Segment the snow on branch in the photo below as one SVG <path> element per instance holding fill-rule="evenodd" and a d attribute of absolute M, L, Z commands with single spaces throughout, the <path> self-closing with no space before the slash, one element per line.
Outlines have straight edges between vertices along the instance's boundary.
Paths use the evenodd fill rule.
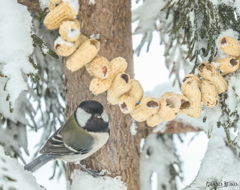
<path fill-rule="evenodd" d="M 58 59 L 54 56 L 53 51 L 46 46 L 52 47 L 54 46 L 54 42 L 58 36 L 58 32 L 56 31 L 49 32 L 49 30 L 43 25 L 44 15 L 38 20 L 37 18 L 37 14 L 32 14 L 33 24 L 33 29 L 35 44 L 40 48 L 35 48 L 32 56 L 34 60 L 38 63 L 38 75 L 40 79 L 37 84 L 33 83 L 29 84 L 30 88 L 29 89 L 30 100 L 32 101 L 35 106 L 34 108 L 33 121 L 37 127 L 37 129 L 44 129 L 39 142 L 37 142 L 35 156 L 36 156 L 39 150 L 43 145 L 52 133 L 58 128 L 64 124 L 65 110 L 65 92 L 66 88 L 64 84 L 64 70 L 62 62 L 62 59 Z M 54 169 L 52 177 L 57 177 L 65 173 L 66 168 L 64 162 L 60 161 L 55 161 L 53 169 Z M 50 55 L 46 55 L 47 52 Z M 38 36 L 42 38 L 38 38 Z"/>
<path fill-rule="evenodd" d="M 50 1 L 48 0 L 39 0 L 40 7 L 43 11 L 46 7 L 47 9 Z"/>
<path fill-rule="evenodd" d="M 183 190 L 191 190 L 211 188 L 215 189 L 215 187 L 209 183 L 213 181 L 221 183 L 228 182 L 236 182 L 239 186 L 229 186 L 225 189 L 235 190 L 239 189 L 240 179 L 240 158 L 234 153 L 234 149 L 228 146 L 226 142 L 224 130 L 222 128 L 218 129 L 219 128 L 214 128 L 212 136 L 209 142 L 207 151 L 201 165 L 200 169 L 196 178 L 191 184 Z"/>
<path fill-rule="evenodd" d="M 225 131 L 227 139 L 228 144 L 232 146 L 236 145 L 239 150 L 240 150 L 240 146 L 238 144 L 240 137 L 240 122 L 239 118 L 240 112 L 240 90 L 239 85 L 240 75 L 240 71 L 238 70 L 234 72 L 229 74 L 225 76 L 225 78 L 228 83 L 228 87 L 226 92 L 222 93 L 220 96 L 220 104 L 214 108 L 208 108 L 204 106 L 204 119 L 209 126 L 208 133 L 209 138 L 211 137 L 211 133 L 214 125 L 217 125 L 218 127 L 222 127 Z M 238 135 L 233 135 L 233 133 L 230 129 L 234 130 L 234 132 Z"/>
<path fill-rule="evenodd" d="M 148 50 L 152 40 L 152 33 L 156 28 L 156 23 L 157 19 L 159 22 L 160 18 L 160 8 L 164 8 L 163 7 L 165 3 L 161 0 L 147 0 L 143 2 L 143 5 L 139 7 L 132 11 L 132 23 L 137 22 L 137 26 L 133 34 L 142 34 L 143 36 L 141 41 L 138 47 L 136 48 L 135 52 L 138 56 L 140 54 L 141 50 L 145 43 L 148 43 Z"/>
<path fill-rule="evenodd" d="M 121 182 L 121 177 L 118 177 L 112 178 L 108 176 L 100 177 L 93 177 L 87 173 L 79 170 L 74 170 L 71 177 L 72 181 L 72 184 L 68 183 L 67 186 L 67 190 L 77 190 L 81 189 L 92 190 L 127 190 L 126 184 L 122 181 Z"/>
<path fill-rule="evenodd" d="M 0 7 L 0 26 L 1 30 L 0 35 L 0 53 L 0 74 L 8 79 L 4 89 L 9 94 L 6 98 L 9 100 L 10 104 L 11 112 L 14 105 L 14 103 L 22 91 L 28 90 L 28 86 L 26 80 L 26 75 L 34 75 L 37 71 L 34 67 L 29 61 L 29 57 L 33 51 L 32 39 L 30 35 L 32 26 L 32 19 L 29 12 L 27 11 L 27 7 L 19 4 L 14 0 L 2 0 L 2 3 Z"/>
<path fill-rule="evenodd" d="M 177 189 L 176 185 L 175 176 L 181 176 L 181 163 L 178 157 L 175 153 L 175 150 L 172 138 L 172 135 L 166 134 L 150 134 L 147 138 L 142 151 L 140 159 L 140 172 L 141 186 L 141 190 L 146 190 L 153 189 L 153 187 L 162 187 L 162 189 L 173 189 L 171 190 Z"/>
<path fill-rule="evenodd" d="M 155 30 L 155 26 L 157 18 L 158 19 L 160 19 L 160 11 L 164 6 L 167 3 L 162 0 L 145 0 L 143 4 L 143 5 L 132 11 L 132 21 L 133 23 L 137 21 L 139 21 L 136 29 L 133 34 L 141 34 L 146 32 L 149 31 L 151 32 Z"/>
<path fill-rule="evenodd" d="M 18 163 L 16 159 L 11 158 L 8 156 L 6 156 L 2 147 L 0 147 L 0 189 L 7 190 L 13 189 L 16 190 L 44 190 L 44 188 L 42 188 L 38 185 L 34 176 L 29 172 L 24 170 L 23 166 L 22 166 Z"/>
<path fill-rule="evenodd" d="M 23 91 L 19 96 L 15 102 L 14 105 L 14 110 L 11 114 L 8 108 L 9 106 L 7 100 L 6 102 L 6 97 L 8 94 L 5 90 L 0 90 L 0 140 L 0 144 L 2 144 L 5 150 L 6 154 L 16 157 L 17 156 L 21 157 L 21 152 L 20 148 L 24 148 L 22 149 L 28 154 L 27 146 L 27 142 L 26 125 L 31 126 L 32 128 L 36 128 L 33 124 L 33 127 L 29 122 L 26 117 L 30 117 L 31 118 L 34 111 L 32 106 L 29 101 L 27 97 L 27 93 Z M 6 83 L 7 79 L 3 77 L 0 77 L 0 89 L 4 89 L 4 84 Z"/>

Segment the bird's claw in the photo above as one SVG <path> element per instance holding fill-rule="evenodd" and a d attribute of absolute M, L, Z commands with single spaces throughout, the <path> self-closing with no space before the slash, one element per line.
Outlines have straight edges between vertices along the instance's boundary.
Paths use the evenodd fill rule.
<path fill-rule="evenodd" d="M 77 163 L 81 166 L 82 170 L 84 170 L 89 174 L 94 177 L 101 177 L 105 176 L 104 172 L 103 175 L 101 172 L 97 171 L 93 171 L 89 170 L 82 165 L 83 164 Z"/>
<path fill-rule="evenodd" d="M 88 170 L 92 173 L 88 173 L 94 177 L 102 177 L 106 175 L 101 173 L 102 172 L 96 171 L 92 171 Z"/>

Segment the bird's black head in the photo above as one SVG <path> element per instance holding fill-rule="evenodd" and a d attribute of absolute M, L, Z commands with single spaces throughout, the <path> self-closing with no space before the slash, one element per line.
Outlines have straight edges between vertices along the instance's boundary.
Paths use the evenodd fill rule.
<path fill-rule="evenodd" d="M 109 130 L 108 125 L 109 121 L 108 120 L 108 116 L 106 113 L 102 104 L 96 101 L 92 100 L 88 100 L 80 103 L 80 104 L 76 110 L 74 115 L 77 122 L 81 127 L 90 132 L 108 132 Z"/>
<path fill-rule="evenodd" d="M 92 100 L 86 100 L 88 101 L 84 101 L 80 103 L 79 108 L 83 109 L 86 112 L 90 114 L 102 114 L 103 110 L 104 110 L 103 105 L 99 102 Z"/>

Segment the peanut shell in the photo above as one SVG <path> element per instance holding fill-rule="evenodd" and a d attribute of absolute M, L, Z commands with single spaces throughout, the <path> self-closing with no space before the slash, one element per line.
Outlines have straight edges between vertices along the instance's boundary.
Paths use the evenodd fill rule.
<path fill-rule="evenodd" d="M 148 118 L 146 122 L 149 127 L 154 127 L 162 122 L 164 120 L 158 115 L 160 114 L 157 113 L 153 114 Z"/>
<path fill-rule="evenodd" d="M 100 42 L 96 40 L 92 39 L 90 39 L 86 41 L 72 54 L 67 61 L 66 65 L 68 69 L 72 71 L 72 72 L 76 71 L 81 68 L 86 64 L 90 62 L 97 54 L 100 49 Z"/>
<path fill-rule="evenodd" d="M 124 113 L 131 113 L 134 109 L 136 105 L 142 98 L 144 93 L 143 89 L 141 85 L 138 80 L 132 79 L 131 80 L 131 87 L 129 91 L 120 97 L 119 104 L 120 110 Z"/>
<path fill-rule="evenodd" d="M 127 73 L 121 72 L 123 73 L 118 74 L 113 81 L 112 85 L 108 91 L 107 94 L 107 99 L 110 104 L 115 105 L 119 103 L 120 96 L 124 94 L 125 93 L 130 90 L 131 86 L 130 77 Z"/>
<path fill-rule="evenodd" d="M 215 85 L 219 95 L 227 90 L 227 83 L 226 81 L 216 68 L 211 64 L 207 62 L 204 63 L 200 64 L 198 67 L 198 72 L 201 77 L 206 80 L 208 80 L 213 84 Z"/>
<path fill-rule="evenodd" d="M 110 66 L 109 77 L 105 79 L 101 79 L 97 77 L 93 78 L 93 79 L 90 84 L 90 86 L 89 88 L 92 93 L 96 95 L 100 94 L 106 91 L 111 87 L 113 79 L 120 73 L 125 71 L 128 65 L 124 58 L 120 57 L 117 57 L 110 62 Z"/>
<path fill-rule="evenodd" d="M 56 41 L 54 43 L 54 48 L 57 54 L 61 56 L 65 56 L 63 57 L 69 56 L 75 52 L 79 46 L 83 44 L 84 42 L 88 40 L 88 38 L 86 36 L 82 35 L 81 34 L 77 41 L 73 43 L 74 42 L 68 42 L 64 41 L 61 37 L 58 37 Z"/>
<path fill-rule="evenodd" d="M 233 72 L 237 70 L 238 70 L 239 66 L 239 60 L 237 59 L 234 58 L 236 57 L 226 57 L 226 58 L 215 60 L 214 61 L 215 63 L 219 63 L 219 64 L 218 68 L 220 73 L 223 75 L 225 75 L 231 72 Z"/>
<path fill-rule="evenodd" d="M 74 42 L 79 38 L 80 34 L 80 24 L 78 20 L 76 19 L 72 19 L 74 20 L 69 20 L 64 22 L 60 25 L 59 32 L 59 33 L 64 40 L 70 42 Z"/>
<path fill-rule="evenodd" d="M 85 65 L 86 69 L 90 75 L 95 76 L 101 79 L 104 79 L 108 78 L 110 70 L 110 64 L 109 62 L 105 57 L 101 56 L 96 56 L 91 62 Z"/>
<path fill-rule="evenodd" d="M 232 37 L 228 36 L 224 36 L 219 39 L 218 44 L 221 49 L 222 50 L 227 54 L 231 56 L 238 57 L 240 56 L 240 44 L 238 40 Z"/>
<path fill-rule="evenodd" d="M 135 108 L 130 114 L 136 121 L 141 122 L 146 120 L 153 114 L 157 113 L 159 109 L 160 105 L 157 99 L 154 98 L 149 96 L 148 96 L 141 98 L 140 104 L 135 107 Z"/>
<path fill-rule="evenodd" d="M 160 109 L 158 113 L 161 118 L 165 121 L 169 121 L 174 119 L 177 115 L 181 106 L 181 101 L 175 93 L 171 92 L 166 92 L 168 93 L 164 93 L 159 99 L 160 105 L 161 105 Z"/>
<path fill-rule="evenodd" d="M 48 5 L 50 11 L 53 11 L 51 10 L 55 9 L 56 5 L 57 4 L 55 4 L 50 1 L 49 3 L 49 7 Z"/>
<path fill-rule="evenodd" d="M 63 22 L 75 18 L 78 13 L 78 12 L 72 9 L 68 2 L 62 2 L 55 8 L 49 12 L 46 16 L 44 20 L 44 24 L 49 30 L 53 30 L 58 29 Z"/>
<path fill-rule="evenodd" d="M 181 90 L 184 96 L 187 97 L 190 102 L 190 107 L 187 112 L 187 115 L 194 118 L 198 118 L 201 114 L 202 110 L 201 97 L 201 93 L 200 89 L 201 81 L 197 76 L 192 74 L 188 74 L 183 81 L 183 86 L 182 84 Z"/>
<path fill-rule="evenodd" d="M 49 0 L 50 2 L 54 4 L 58 4 L 62 2 L 62 0 Z"/>
<path fill-rule="evenodd" d="M 215 86 L 216 85 L 213 85 L 210 81 L 204 80 L 203 80 L 201 84 L 201 89 L 202 101 L 204 105 L 210 108 L 214 108 L 219 102 L 219 98 L 217 90 Z"/>

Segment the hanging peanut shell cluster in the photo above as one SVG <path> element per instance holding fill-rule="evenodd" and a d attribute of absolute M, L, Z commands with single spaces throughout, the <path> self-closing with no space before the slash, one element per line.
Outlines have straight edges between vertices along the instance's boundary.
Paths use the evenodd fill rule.
<path fill-rule="evenodd" d="M 97 54 L 100 49 L 100 44 L 97 40 L 91 39 L 81 34 L 80 29 L 81 29 L 79 21 L 76 18 L 79 9 L 78 0 L 50 0 L 49 7 L 50 13 L 47 14 L 44 21 L 45 26 L 50 30 L 59 29 L 59 36 L 54 43 L 54 48 L 57 54 L 64 57 L 68 57 L 66 64 L 67 68 L 73 72 L 81 68 L 86 64 L 90 62 Z"/>
<path fill-rule="evenodd" d="M 90 75 L 94 76 L 90 84 L 89 88 L 92 93 L 97 95 L 107 91 L 107 99 L 110 104 L 114 105 L 118 105 L 121 111 L 126 114 L 130 114 L 136 121 L 141 122 L 146 121 L 148 126 L 153 127 L 159 124 L 163 121 L 169 121 L 175 119 L 178 113 L 187 115 L 194 118 L 198 118 L 201 114 L 202 110 L 202 103 L 209 108 L 214 108 L 219 102 L 219 95 L 227 90 L 227 82 L 222 76 L 239 69 L 240 43 L 235 39 L 231 37 L 225 36 L 219 39 L 218 45 L 229 56 L 223 59 L 215 60 L 213 64 L 205 62 L 198 66 L 198 72 L 202 79 L 192 73 L 185 76 L 181 90 L 184 95 L 167 92 L 157 99 L 149 96 L 143 97 L 144 91 L 139 81 L 130 78 L 126 71 L 128 64 L 124 58 L 118 57 L 109 62 L 105 57 L 98 55 L 100 48 L 100 42 L 82 35 L 80 31 L 81 29 L 80 24 L 76 17 L 78 13 L 79 6 L 77 0 L 50 0 L 49 7 L 50 13 L 45 17 L 44 24 L 50 30 L 59 29 L 59 36 L 54 44 L 54 48 L 57 54 L 61 56 L 67 57 L 66 67 L 72 72 L 76 71 L 84 66 Z"/>
<path fill-rule="evenodd" d="M 168 121 L 174 119 L 178 113 L 187 113 L 187 111 L 190 106 L 189 100 L 183 95 L 172 93 L 166 93 L 158 99 L 148 96 L 143 98 L 144 91 L 139 81 L 130 78 L 130 76 L 125 72 L 128 65 L 125 59 L 121 57 L 117 57 L 109 62 L 104 56 L 97 55 L 100 48 L 100 44 L 98 40 L 90 39 L 80 33 L 81 28 L 79 21 L 75 19 L 78 12 L 78 5 L 75 6 L 76 0 L 50 0 L 49 6 L 50 12 L 46 17 L 44 21 L 45 26 L 50 30 L 59 29 L 60 36 L 57 38 L 54 44 L 54 48 L 57 54 L 61 56 L 67 57 L 66 67 L 73 72 L 76 71 L 84 66 L 90 75 L 94 76 L 90 84 L 89 90 L 94 94 L 97 95 L 107 91 L 107 99 L 110 104 L 115 105 L 119 105 L 120 110 L 125 114 L 130 113 L 133 118 L 137 121 L 146 121 L 149 126 L 155 126 L 163 121 Z"/>
<path fill-rule="evenodd" d="M 225 36 L 220 38 L 218 42 L 219 47 L 230 56 L 220 59 L 214 60 L 212 64 L 207 62 L 201 63 L 198 67 L 198 74 L 202 77 L 202 81 L 198 76 L 192 74 L 186 75 L 183 84 L 181 88 L 182 93 L 190 100 L 191 104 L 190 108 L 187 114 L 188 115 L 195 118 L 199 117 L 202 111 L 201 102 L 206 106 L 210 108 L 214 108 L 219 102 L 219 98 L 218 94 L 224 93 L 227 89 L 227 83 L 223 76 L 231 72 L 233 72 L 239 69 L 240 44 L 237 40 L 231 37 Z"/>
<path fill-rule="evenodd" d="M 120 110 L 125 114 L 129 113 L 135 120 L 139 122 L 146 121 L 148 126 L 154 127 L 155 126 L 163 121 L 167 121 L 172 120 L 176 117 L 178 113 L 186 114 L 190 104 L 188 98 L 182 95 L 170 92 L 166 93 L 158 99 L 149 96 L 143 97 L 144 92 L 142 87 L 138 80 L 130 79 L 130 76 L 124 72 L 127 68 L 127 63 L 124 58 L 120 57 L 115 58 L 110 62 L 105 58 L 101 56 L 96 56 L 91 62 L 86 64 L 85 66 L 90 75 L 93 75 L 94 77 L 90 83 L 90 91 L 96 95 L 100 94 L 107 91 L 107 99 L 110 104 L 115 105 L 119 105 Z"/>

